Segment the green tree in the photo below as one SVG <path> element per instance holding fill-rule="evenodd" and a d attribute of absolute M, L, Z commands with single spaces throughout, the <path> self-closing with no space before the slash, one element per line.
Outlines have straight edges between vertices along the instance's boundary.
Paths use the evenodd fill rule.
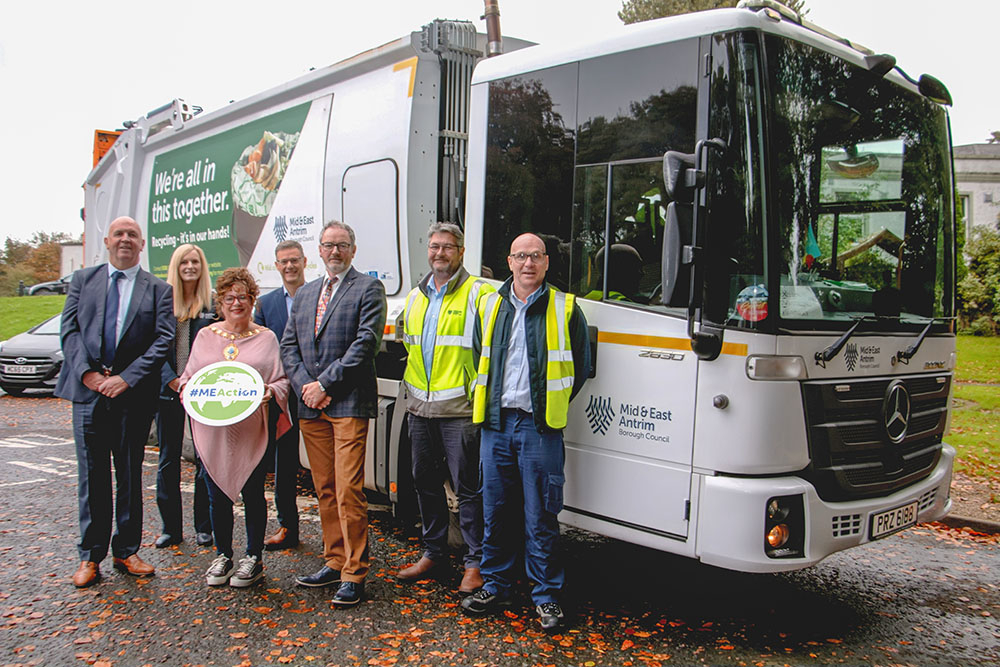
<path fill-rule="evenodd" d="M 967 273 L 958 286 L 961 323 L 978 335 L 997 333 L 1000 328 L 1000 233 L 995 229 L 975 227 L 965 245 L 965 253 L 969 260 Z"/>
<path fill-rule="evenodd" d="M 630 24 L 654 19 L 686 13 L 721 8 L 731 8 L 737 5 L 738 0 L 623 0 L 622 9 L 618 13 L 619 18 L 626 24 Z M 801 15 L 805 15 L 809 11 L 804 9 L 805 0 L 787 0 L 784 4 Z"/>
<path fill-rule="evenodd" d="M 64 232 L 50 233 L 37 230 L 27 242 L 7 238 L 0 252 L 0 295 L 8 296 L 17 294 L 18 286 L 22 280 L 27 286 L 60 278 L 61 262 L 61 253 L 60 242 L 72 240 L 70 235 Z"/>

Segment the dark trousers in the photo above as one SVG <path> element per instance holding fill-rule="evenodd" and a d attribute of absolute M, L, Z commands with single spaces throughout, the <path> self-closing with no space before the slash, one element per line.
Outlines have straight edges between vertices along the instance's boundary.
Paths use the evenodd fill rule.
<path fill-rule="evenodd" d="M 142 530 L 142 462 L 155 407 L 154 399 L 138 400 L 127 393 L 113 400 L 102 397 L 91 403 L 73 403 L 73 426 L 78 466 L 78 494 L 81 539 L 78 546 L 81 561 L 101 562 L 110 549 L 115 557 L 126 558 L 139 550 Z M 112 460 L 114 465 L 114 480 L 116 492 L 113 510 L 111 468 Z M 116 524 L 112 535 L 112 515 Z"/>
<path fill-rule="evenodd" d="M 448 531 L 450 518 L 444 486 L 445 481 L 449 480 L 459 499 L 459 519 L 461 532 L 467 548 L 463 559 L 465 567 L 479 568 L 482 555 L 483 509 L 479 488 L 479 427 L 469 418 L 426 418 L 409 413 L 408 420 L 412 457 L 412 471 L 423 528 L 424 555 L 435 562 L 443 562 L 448 556 Z"/>
<path fill-rule="evenodd" d="M 501 413 L 502 427 L 500 431 L 483 428 L 481 439 L 481 466 L 483 478 L 484 533 L 482 571 L 485 590 L 510 598 L 512 585 L 519 575 L 515 570 L 520 546 L 523 542 L 526 575 L 534 583 L 532 598 L 536 605 L 556 600 L 564 582 L 564 571 L 557 558 L 556 549 L 559 534 L 558 515 L 563 506 L 564 466 L 565 459 L 562 432 L 538 433 L 531 414 L 520 410 L 503 409 Z"/>
<path fill-rule="evenodd" d="M 294 394 L 289 394 L 288 402 L 292 427 L 280 438 L 276 438 L 276 430 L 278 419 L 281 414 L 276 401 L 272 400 L 268 412 L 269 443 L 268 452 L 264 457 L 273 462 L 276 511 L 279 525 L 288 530 L 290 539 L 297 540 L 299 535 L 299 521 L 297 503 L 297 479 L 299 468 L 299 446 L 300 432 L 297 416 L 297 402 Z"/>
<path fill-rule="evenodd" d="M 264 485 L 267 467 L 266 456 L 258 464 L 242 488 L 241 493 L 244 509 L 247 541 L 246 554 L 260 557 L 262 555 L 267 519 L 267 505 L 264 493 Z M 206 470 L 203 475 L 208 490 L 212 528 L 217 553 L 232 558 L 234 553 L 232 545 L 234 525 L 233 502 L 214 482 Z"/>
<path fill-rule="evenodd" d="M 162 522 L 162 533 L 177 537 L 183 537 L 182 503 L 180 489 L 181 461 L 185 421 L 188 418 L 180 401 L 160 398 L 156 417 L 157 437 L 160 449 L 157 476 L 157 503 Z M 195 451 L 194 502 L 194 528 L 196 533 L 211 533 L 211 521 L 209 511 L 209 501 L 200 460 Z"/>

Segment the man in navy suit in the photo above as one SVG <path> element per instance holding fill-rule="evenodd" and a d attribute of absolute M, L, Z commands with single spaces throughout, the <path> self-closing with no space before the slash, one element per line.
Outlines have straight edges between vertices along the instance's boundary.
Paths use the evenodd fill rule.
<path fill-rule="evenodd" d="M 270 551 L 295 548 L 299 541 L 299 524 L 296 500 L 296 485 L 299 466 L 299 428 L 297 422 L 297 401 L 294 394 L 290 392 L 288 404 L 292 427 L 279 438 L 275 437 L 280 413 L 274 398 L 269 413 L 269 450 L 274 449 L 274 465 L 275 502 L 279 525 L 279 529 L 264 541 L 265 549 Z M 270 292 L 259 299 L 254 317 L 255 322 L 272 330 L 280 342 L 286 326 L 296 292 L 304 283 L 304 271 L 306 264 L 303 248 L 297 240 L 283 240 L 275 248 L 275 266 L 281 275 L 283 283 L 282 288 Z"/>
<path fill-rule="evenodd" d="M 340 221 L 331 221 L 324 224 L 319 251 L 326 268 L 326 276 L 303 286 L 297 293 L 281 343 L 282 360 L 295 394 L 300 397 L 299 420 L 318 499 L 324 542 L 324 565 L 314 574 L 297 577 L 298 585 L 313 587 L 339 585 L 332 602 L 339 605 L 354 605 L 361 600 L 369 567 L 367 503 L 363 492 L 363 469 L 369 420 L 377 416 L 377 385 L 375 363 L 385 326 L 387 309 L 384 286 L 378 279 L 362 274 L 351 266 L 357 248 L 354 230 Z"/>
<path fill-rule="evenodd" d="M 130 217 L 119 217 L 112 222 L 104 240 L 110 262 L 77 271 L 71 281 L 62 316 L 61 341 L 65 360 L 54 395 L 73 401 L 73 425 L 78 463 L 78 492 L 81 539 L 78 546 L 81 563 L 72 580 L 81 589 L 100 580 L 99 564 L 111 548 L 115 568 L 133 576 L 154 575 L 155 569 L 138 557 L 142 528 L 142 460 L 159 393 L 161 367 L 175 334 L 172 291 L 166 283 L 138 267 L 144 242 L 139 225 Z M 112 509 L 111 459 L 115 470 L 116 499 Z M 112 512 L 117 523 L 112 536 Z"/>

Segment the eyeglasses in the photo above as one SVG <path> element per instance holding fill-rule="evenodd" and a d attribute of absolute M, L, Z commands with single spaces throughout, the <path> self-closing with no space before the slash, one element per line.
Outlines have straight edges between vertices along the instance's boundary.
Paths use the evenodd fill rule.
<path fill-rule="evenodd" d="M 330 250 L 336 248 L 342 252 L 349 250 L 354 244 L 347 242 L 341 242 L 337 243 L 331 242 L 322 242 L 319 244 L 323 249 Z"/>
<path fill-rule="evenodd" d="M 283 267 L 290 264 L 295 265 L 299 264 L 305 257 L 295 257 L 281 260 L 276 260 L 276 264 Z"/>
<path fill-rule="evenodd" d="M 510 254 L 508 257 L 512 259 L 516 265 L 520 265 L 524 264 L 529 259 L 536 264 L 540 263 L 541 258 L 546 256 L 547 253 L 536 251 L 531 253 L 519 252 Z"/>
<path fill-rule="evenodd" d="M 462 246 L 456 244 L 446 243 L 429 243 L 428 246 L 428 250 L 435 253 L 443 250 L 447 252 L 451 252 L 456 250 Z"/>
<path fill-rule="evenodd" d="M 248 303 L 252 300 L 252 296 L 248 294 L 240 294 L 236 295 L 227 295 L 222 298 L 222 302 L 226 305 L 231 305 L 237 301 L 241 303 Z"/>

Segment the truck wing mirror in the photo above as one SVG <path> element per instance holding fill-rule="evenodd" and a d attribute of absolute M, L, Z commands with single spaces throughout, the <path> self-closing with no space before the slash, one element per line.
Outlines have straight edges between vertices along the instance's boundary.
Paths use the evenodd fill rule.
<path fill-rule="evenodd" d="M 663 163 L 663 173 L 666 192 L 669 198 L 673 201 L 684 203 L 689 203 L 693 201 L 694 192 L 704 184 L 705 180 L 704 172 L 696 168 L 696 155 L 672 151 L 668 151 L 664 154 Z"/>
<path fill-rule="evenodd" d="M 670 307 L 683 307 L 688 305 L 690 286 L 690 267 L 684 266 L 684 249 L 691 246 L 692 218 L 692 204 L 680 204 L 672 201 L 668 206 L 665 224 L 661 258 L 661 304 Z"/>
<path fill-rule="evenodd" d="M 722 347 L 723 327 L 703 321 L 701 331 L 695 331 L 696 320 L 701 320 L 700 311 L 704 286 L 704 256 L 700 241 L 706 238 L 707 210 L 698 193 L 706 187 L 707 164 L 712 150 L 723 154 L 727 148 L 726 142 L 719 138 L 699 140 L 692 155 L 668 150 L 663 157 L 663 173 L 666 191 L 672 201 L 669 206 L 662 248 L 661 281 L 661 303 L 670 306 L 674 305 L 687 306 L 688 333 L 693 350 L 700 360 L 709 361 L 717 359 Z M 686 281 L 686 289 L 679 289 L 681 281 Z M 686 290 L 688 298 L 682 299 Z"/>

